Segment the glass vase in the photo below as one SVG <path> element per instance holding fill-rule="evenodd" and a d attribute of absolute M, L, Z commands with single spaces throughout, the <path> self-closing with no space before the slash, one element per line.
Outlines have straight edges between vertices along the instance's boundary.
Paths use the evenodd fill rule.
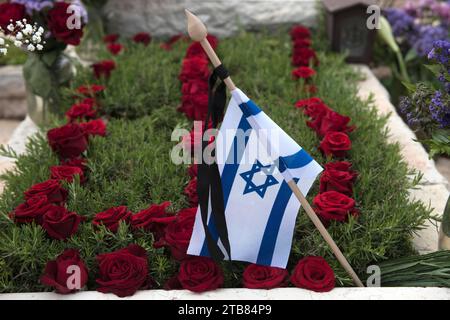
<path fill-rule="evenodd" d="M 24 77 L 26 86 L 28 115 L 37 125 L 47 124 L 51 114 L 60 114 L 63 112 L 61 104 L 61 88 L 69 84 L 75 73 L 75 68 L 72 59 L 65 55 L 63 51 L 53 51 L 40 54 L 36 54 L 30 53 L 23 69 Z"/>

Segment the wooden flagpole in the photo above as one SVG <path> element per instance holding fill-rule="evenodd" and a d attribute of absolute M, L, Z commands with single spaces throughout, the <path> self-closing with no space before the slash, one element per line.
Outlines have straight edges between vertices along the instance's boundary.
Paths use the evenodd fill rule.
<path fill-rule="evenodd" d="M 354 282 L 359 287 L 365 287 L 339 248 L 336 244 L 327 230 L 322 223 L 313 209 L 304 196 L 296 183 L 293 180 L 288 182 L 288 184 L 294 194 L 300 202 L 307 214 L 321 234 L 332 250 L 337 259 L 345 270 L 350 275 Z M 187 10 L 185 12 L 187 17 L 188 33 L 192 40 L 200 42 L 201 45 L 211 61 L 214 67 L 220 66 L 221 62 L 214 50 L 207 39 L 207 29 L 200 19 Z M 224 82 L 229 90 L 232 91 L 237 89 L 230 76 Z"/>

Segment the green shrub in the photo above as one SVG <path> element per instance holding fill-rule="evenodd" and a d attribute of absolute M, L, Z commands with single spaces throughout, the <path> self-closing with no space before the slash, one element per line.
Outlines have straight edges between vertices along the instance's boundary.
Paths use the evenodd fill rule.
<path fill-rule="evenodd" d="M 156 43 L 146 49 L 128 44 L 128 52 L 117 58 L 118 68 L 107 83 L 103 106 L 106 115 L 111 117 L 106 138 L 96 138 L 92 142 L 87 153 L 89 164 L 88 183 L 82 187 L 75 184 L 68 186 L 70 192 L 68 208 L 91 219 L 95 213 L 118 205 L 127 205 L 134 213 L 154 203 L 170 200 L 174 211 L 189 205 L 182 193 L 189 179 L 185 167 L 173 165 L 168 156 L 174 143 L 170 141 L 171 132 L 176 126 L 188 128 L 191 124 L 175 110 L 180 102 L 180 84 L 177 78 L 186 46 L 183 42 L 170 52 L 162 51 Z M 332 224 L 328 230 L 358 273 L 364 274 L 368 265 L 391 258 L 408 256 L 414 253 L 411 243 L 412 233 L 419 229 L 431 212 L 421 203 L 408 201 L 408 191 L 418 179 L 408 180 L 411 173 L 401 158 L 398 145 L 388 144 L 384 127 L 386 119 L 378 117 L 371 101 L 362 101 L 356 98 L 356 84 L 359 76 L 346 66 L 341 56 L 320 53 L 317 82 L 320 97 L 336 111 L 350 116 L 358 128 L 351 136 L 353 148 L 349 156 L 360 176 L 355 187 L 355 197 L 362 214 L 358 220 L 351 219 L 348 224 Z M 151 273 L 159 286 L 176 272 L 177 266 L 162 249 L 152 249 L 153 240 L 151 234 L 132 234 L 125 224 L 115 236 L 103 229 L 96 233 L 89 222 L 84 223 L 77 234 L 66 242 L 50 241 L 39 226 L 15 226 L 8 217 L 13 208 L 23 201 L 22 192 L 33 184 L 47 179 L 49 175 L 48 167 L 57 163 L 44 138 L 39 135 L 28 144 L 29 155 L 19 157 L 16 170 L 5 174 L 6 188 L 0 200 L 0 292 L 46 291 L 37 281 L 47 261 L 54 258 L 65 248 L 78 247 L 90 270 L 89 289 L 95 289 L 96 268 L 95 257 L 98 253 L 111 252 L 135 241 L 148 250 Z M 306 118 L 292 105 L 304 95 L 291 78 L 290 43 L 286 33 L 276 37 L 259 34 L 242 33 L 236 37 L 221 41 L 219 51 L 239 87 L 247 93 L 283 128 L 321 163 L 326 161 L 317 149 L 320 139 L 305 125 Z M 339 285 L 351 285 L 351 281 L 336 261 L 318 232 L 302 211 L 298 219 L 289 271 L 304 255 L 322 255 L 330 262 L 337 275 Z M 235 263 L 233 270 L 237 275 L 233 276 L 228 264 L 224 264 L 227 287 L 239 287 L 244 263 Z M 93 81 L 90 69 L 80 73 L 73 87 Z M 318 190 L 317 183 L 308 197 L 310 202 Z M 71 103 L 67 93 L 67 106 Z"/>

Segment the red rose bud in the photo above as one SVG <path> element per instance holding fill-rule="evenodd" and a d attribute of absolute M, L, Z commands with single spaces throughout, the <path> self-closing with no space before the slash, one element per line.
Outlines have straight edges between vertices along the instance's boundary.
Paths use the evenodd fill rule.
<path fill-rule="evenodd" d="M 120 222 L 123 221 L 127 223 L 130 221 L 132 214 L 125 205 L 109 209 L 96 215 L 93 220 L 93 224 L 97 226 L 102 225 L 115 234 L 117 232 Z"/>
<path fill-rule="evenodd" d="M 243 287 L 251 289 L 271 289 L 285 286 L 288 278 L 288 274 L 287 270 L 279 268 L 267 266 L 263 266 L 251 264 L 245 270 L 242 276 L 243 278 Z"/>
<path fill-rule="evenodd" d="M 316 212 L 323 222 L 327 224 L 332 221 L 344 222 L 348 220 L 349 215 L 356 216 L 360 215 L 358 211 L 355 207 L 355 200 L 343 194 L 336 191 L 328 191 L 318 195 L 314 198 L 313 203 L 315 207 Z"/>
<path fill-rule="evenodd" d="M 134 294 L 140 289 L 144 289 L 148 288 L 150 279 L 149 274 L 149 269 L 147 259 L 147 255 L 145 249 L 135 244 L 131 244 L 126 248 L 110 253 L 98 255 L 97 258 L 99 269 L 99 278 L 95 279 L 99 286 L 97 291 L 104 293 L 112 293 L 120 297 L 132 296 Z"/>
<path fill-rule="evenodd" d="M 294 52 L 294 53 L 298 52 L 297 50 L 301 48 L 308 48 L 312 45 L 312 41 L 310 39 L 306 38 L 298 38 L 300 39 L 295 39 L 293 44 Z"/>
<path fill-rule="evenodd" d="M 316 75 L 316 71 L 308 67 L 300 67 L 292 71 L 292 75 L 294 79 L 298 80 L 299 79 L 309 79 L 315 75 Z"/>
<path fill-rule="evenodd" d="M 62 42 L 68 45 L 79 45 L 83 34 L 82 28 L 77 28 L 69 29 L 67 21 L 68 22 L 72 15 L 71 10 L 67 10 L 71 4 L 64 2 L 55 2 L 52 9 L 50 9 L 47 15 L 47 24 L 48 28 L 52 34 L 57 40 Z"/>
<path fill-rule="evenodd" d="M 95 85 L 81 86 L 80 87 L 76 89 L 78 93 L 87 97 L 93 98 L 96 97 L 97 94 L 105 90 L 106 88 L 106 87 L 101 85 L 97 85 L 93 84 Z"/>
<path fill-rule="evenodd" d="M 97 112 L 93 109 L 93 104 L 83 103 L 78 103 L 80 104 L 75 104 L 66 112 L 66 116 L 70 122 L 74 122 L 77 120 L 88 119 L 92 119 L 96 117 Z"/>
<path fill-rule="evenodd" d="M 105 36 L 104 35 L 103 41 L 108 44 L 117 42 L 120 37 L 118 34 L 109 34 Z"/>
<path fill-rule="evenodd" d="M 60 182 L 52 179 L 53 180 L 48 180 L 42 183 L 37 184 L 31 187 L 31 188 L 24 192 L 25 198 L 27 200 L 35 197 L 42 196 L 46 196 L 48 201 L 48 202 L 57 204 L 65 202 L 68 194 L 66 190 L 62 188 Z"/>
<path fill-rule="evenodd" d="M 83 123 L 80 124 L 80 125 L 85 134 L 89 137 L 90 136 L 102 136 L 102 137 L 106 136 L 106 126 L 105 122 L 101 119 L 98 119 Z"/>
<path fill-rule="evenodd" d="M 5 2 L 7 3 L 0 3 L 0 26 L 2 30 L 8 34 L 10 32 L 7 28 L 8 25 L 17 21 L 21 20 L 26 17 L 25 6 L 21 4 L 13 3 Z M 13 22 L 10 21 L 12 20 Z"/>
<path fill-rule="evenodd" d="M 83 218 L 75 213 L 67 211 L 67 209 L 63 207 L 52 205 L 43 217 L 42 227 L 46 230 L 48 235 L 52 238 L 58 240 L 66 240 L 77 232 L 79 225 Z"/>
<path fill-rule="evenodd" d="M 150 43 L 152 39 L 151 35 L 150 34 L 145 32 L 140 32 L 142 33 L 138 33 L 133 37 L 133 41 L 136 43 L 140 43 L 146 45 L 144 46 L 148 46 Z"/>
<path fill-rule="evenodd" d="M 78 167 L 68 166 L 52 166 L 51 168 L 50 166 L 51 175 L 51 179 L 73 183 L 75 179 L 75 176 L 79 176 L 79 179 L 82 184 L 85 180 L 84 173 L 82 169 Z"/>
<path fill-rule="evenodd" d="M 44 274 L 41 276 L 40 281 L 42 285 L 54 288 L 58 294 L 68 294 L 77 292 L 85 286 L 88 280 L 88 270 L 84 262 L 80 257 L 78 250 L 71 249 L 67 249 L 53 261 L 47 262 Z"/>
<path fill-rule="evenodd" d="M 346 162 L 342 163 L 330 164 L 326 165 L 326 169 L 321 177 L 320 182 L 320 192 L 323 193 L 329 191 L 336 191 L 349 196 L 353 196 L 353 185 L 358 175 L 356 172 L 350 170 L 351 164 Z M 343 170 L 339 170 L 341 166 Z"/>
<path fill-rule="evenodd" d="M 307 28 L 303 26 L 299 25 L 300 26 L 294 26 L 291 30 L 290 32 L 291 38 L 294 42 L 295 41 L 299 39 L 309 39 L 311 36 L 310 30 Z"/>
<path fill-rule="evenodd" d="M 83 129 L 77 124 L 69 124 L 62 127 L 53 129 L 47 132 L 47 137 L 50 145 L 53 151 L 57 153 L 61 158 L 74 158 L 80 156 L 87 148 L 87 140 L 84 133 Z"/>
<path fill-rule="evenodd" d="M 186 187 L 184 191 L 184 192 L 188 198 L 191 206 L 196 206 L 198 205 L 198 201 L 197 184 L 197 178 L 195 177 L 193 178 L 192 178 Z"/>
<path fill-rule="evenodd" d="M 291 281 L 296 287 L 314 291 L 317 292 L 328 292 L 335 288 L 335 276 L 333 271 L 326 261 L 326 260 L 321 257 L 306 257 L 300 261 L 295 268 L 291 277 Z"/>
<path fill-rule="evenodd" d="M 98 63 L 92 65 L 95 77 L 98 79 L 102 77 L 108 78 L 110 77 L 112 72 L 116 67 L 116 63 L 112 60 L 105 60 Z"/>
<path fill-rule="evenodd" d="M 107 48 L 111 54 L 115 55 L 119 55 L 122 51 L 124 48 L 124 46 L 118 43 L 111 43 L 107 45 Z"/>
<path fill-rule="evenodd" d="M 185 260 L 181 263 L 178 278 L 182 288 L 198 293 L 218 289 L 223 285 L 224 279 L 222 271 L 218 265 L 211 259 L 203 257 L 192 257 Z"/>
<path fill-rule="evenodd" d="M 10 216 L 16 223 L 30 223 L 34 222 L 39 225 L 41 225 L 44 214 L 48 211 L 51 205 L 48 201 L 47 197 L 44 195 L 38 195 L 29 199 L 24 203 L 20 205 L 14 209 Z"/>
<path fill-rule="evenodd" d="M 357 174 L 357 173 L 352 171 L 351 169 L 352 165 L 350 162 L 342 161 L 338 162 L 331 162 L 325 165 L 325 169 L 327 170 L 331 170 L 344 171 L 351 172 L 356 178 Z"/>
<path fill-rule="evenodd" d="M 325 136 L 320 145 L 320 149 L 324 155 L 329 156 L 341 157 L 345 157 L 348 151 L 352 149 L 352 144 L 347 134 L 340 132 L 328 132 Z"/>
<path fill-rule="evenodd" d="M 155 248 L 167 247 L 170 249 L 172 257 L 176 260 L 180 261 L 186 258 L 188 246 L 192 235 L 195 219 L 197 209 L 196 207 L 182 210 L 177 214 L 177 218 L 166 227 L 165 231 L 164 236 L 154 243 Z"/>
<path fill-rule="evenodd" d="M 203 57 L 191 57 L 193 58 L 185 59 L 183 62 L 182 70 L 179 76 L 180 81 L 185 82 L 190 81 L 194 79 L 200 80 L 207 81 L 210 74 L 209 63 L 207 59 Z"/>
<path fill-rule="evenodd" d="M 168 213 L 167 208 L 172 204 L 169 202 L 165 202 L 160 205 L 153 205 L 146 209 L 139 212 L 131 217 L 131 224 L 134 229 L 142 229 L 148 232 L 152 232 L 156 241 L 163 237 L 166 229 L 169 224 L 176 220 L 176 216 Z"/>

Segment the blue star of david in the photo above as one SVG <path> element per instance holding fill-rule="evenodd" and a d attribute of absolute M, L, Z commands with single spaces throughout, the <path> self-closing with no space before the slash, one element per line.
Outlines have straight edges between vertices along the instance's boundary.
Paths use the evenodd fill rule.
<path fill-rule="evenodd" d="M 269 173 L 272 167 L 271 165 L 264 166 L 257 160 L 250 171 L 245 172 L 239 175 L 247 182 L 244 191 L 244 195 L 252 192 L 256 192 L 261 198 L 264 198 L 266 192 L 269 187 L 280 183 Z M 253 181 L 252 181 L 255 174 L 261 172 L 266 173 L 266 179 L 265 183 L 257 187 Z"/>

